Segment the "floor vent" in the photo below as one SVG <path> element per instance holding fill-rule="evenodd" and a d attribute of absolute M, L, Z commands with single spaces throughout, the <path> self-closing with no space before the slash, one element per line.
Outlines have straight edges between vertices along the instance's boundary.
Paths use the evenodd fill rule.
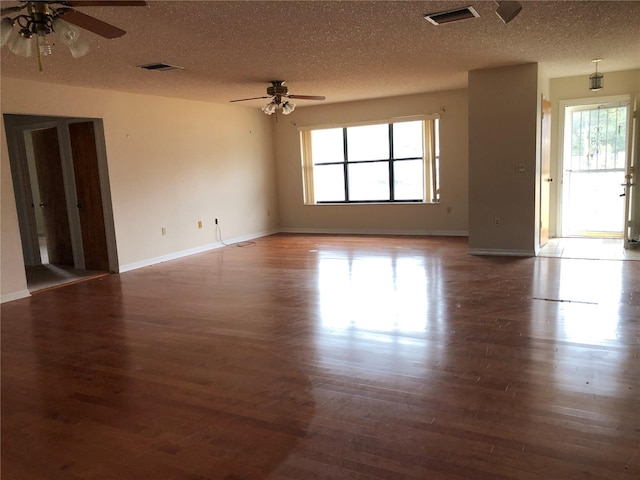
<path fill-rule="evenodd" d="M 479 15 L 473 7 L 469 6 L 464 8 L 425 15 L 425 19 L 435 25 L 439 25 L 479 17 Z"/>
<path fill-rule="evenodd" d="M 184 69 L 184 67 L 173 65 L 162 63 L 149 63 L 151 64 L 139 65 L 137 66 L 140 68 L 149 70 L 162 71 L 166 71 L 178 69 Z"/>

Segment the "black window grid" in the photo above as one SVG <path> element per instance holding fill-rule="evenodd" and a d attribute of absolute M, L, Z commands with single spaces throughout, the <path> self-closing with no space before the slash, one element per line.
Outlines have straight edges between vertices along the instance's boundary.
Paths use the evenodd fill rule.
<path fill-rule="evenodd" d="M 384 159 L 356 160 L 350 162 L 348 152 L 348 142 L 347 127 L 342 127 L 343 141 L 343 161 L 315 163 L 313 168 L 331 165 L 342 165 L 344 182 L 345 200 L 336 200 L 318 201 L 319 204 L 350 203 L 422 203 L 424 199 L 405 199 L 399 200 L 395 199 L 395 190 L 394 163 L 399 162 L 413 160 L 420 160 L 424 161 L 424 151 L 422 157 L 406 157 L 394 158 L 394 149 L 393 124 L 388 124 L 389 146 L 388 158 Z M 348 169 L 349 165 L 362 164 L 368 163 L 388 163 L 389 173 L 389 199 L 367 200 L 350 200 L 349 193 L 349 174 Z"/>

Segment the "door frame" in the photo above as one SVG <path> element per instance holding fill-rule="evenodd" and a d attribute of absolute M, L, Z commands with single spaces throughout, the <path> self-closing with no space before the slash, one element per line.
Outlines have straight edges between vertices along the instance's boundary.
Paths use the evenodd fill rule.
<path fill-rule="evenodd" d="M 626 200 L 625 205 L 625 215 L 624 234 L 625 248 L 631 248 L 631 242 L 637 242 L 637 237 L 640 233 L 640 228 L 637 224 L 637 220 L 640 212 L 640 195 L 638 195 L 638 169 L 640 165 L 640 112 L 638 103 L 640 102 L 640 94 L 636 94 L 629 109 L 630 134 L 628 140 L 628 147 L 630 154 L 625 177 L 626 186 L 625 187 Z"/>
<path fill-rule="evenodd" d="M 28 131 L 55 127 L 58 133 L 70 227 L 74 261 L 74 268 L 85 269 L 83 248 L 79 214 L 76 207 L 77 201 L 71 144 L 68 126 L 71 123 L 93 121 L 94 127 L 97 159 L 101 192 L 109 268 L 110 272 L 118 272 L 119 268 L 116 244 L 115 226 L 114 222 L 103 124 L 102 119 L 74 117 L 57 117 L 16 114 L 4 114 L 5 125 L 16 203 L 21 240 L 26 265 L 36 265 L 41 263 L 36 223 L 32 203 L 32 192 L 27 161 L 27 147 L 24 135 Z"/>
<path fill-rule="evenodd" d="M 540 112 L 541 117 L 540 130 L 540 170 L 538 178 L 540 193 L 540 210 L 538 242 L 540 248 L 548 242 L 550 234 L 551 192 L 551 183 L 553 179 L 551 165 L 551 147 L 552 119 L 553 103 L 541 95 Z"/>
<path fill-rule="evenodd" d="M 31 186 L 31 176 L 29 170 L 29 156 L 33 156 L 33 148 L 26 136 L 30 131 L 52 128 L 56 128 L 58 134 L 65 192 L 68 192 L 68 187 L 76 188 L 71 185 L 68 169 L 68 154 L 60 141 L 60 123 L 54 119 L 43 118 L 28 122 L 15 124 L 10 117 L 5 116 L 5 124 L 8 140 L 7 144 L 12 175 L 25 264 L 31 266 L 41 264 L 40 252 L 33 200 L 33 192 Z M 76 250 L 73 228 L 71 226 L 71 236 L 74 253 L 74 264 L 78 264 L 75 254 Z M 67 198 L 67 207 L 68 215 L 71 216 L 75 209 L 70 209 L 69 194 L 64 194 Z M 70 227 L 74 222 L 70 217 Z"/>
<path fill-rule="evenodd" d="M 559 102 L 558 122 L 557 163 L 556 177 L 558 180 L 555 184 L 556 192 L 556 227 L 557 237 L 562 237 L 564 234 L 562 226 L 563 222 L 564 182 L 564 163 L 566 111 L 567 107 L 576 107 L 614 103 L 627 103 L 629 107 L 629 113 L 633 108 L 631 95 L 630 94 L 620 95 L 563 100 Z M 626 157 L 626 165 L 629 166 L 631 152 L 627 148 Z M 628 122 L 628 138 L 631 134 L 632 124 Z M 627 223 L 625 218 L 625 225 Z"/>

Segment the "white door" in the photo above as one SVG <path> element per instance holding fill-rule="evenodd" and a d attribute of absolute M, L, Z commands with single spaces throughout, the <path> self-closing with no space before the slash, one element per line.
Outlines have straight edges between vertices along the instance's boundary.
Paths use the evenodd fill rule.
<path fill-rule="evenodd" d="M 568 106 L 565 111 L 565 131 L 563 165 L 562 236 L 622 237 L 625 224 L 625 178 L 627 167 L 627 153 L 629 130 L 629 106 L 626 102 L 613 104 Z"/>
<path fill-rule="evenodd" d="M 627 168 L 625 191 L 626 206 L 625 221 L 626 222 L 624 234 L 625 246 L 636 246 L 640 241 L 640 195 L 638 195 L 638 177 L 637 170 L 640 165 L 640 112 L 637 105 L 640 100 L 640 96 L 636 96 L 636 109 L 630 116 L 630 123 L 632 124 L 631 133 L 632 138 L 629 144 L 631 149 L 631 153 Z"/>

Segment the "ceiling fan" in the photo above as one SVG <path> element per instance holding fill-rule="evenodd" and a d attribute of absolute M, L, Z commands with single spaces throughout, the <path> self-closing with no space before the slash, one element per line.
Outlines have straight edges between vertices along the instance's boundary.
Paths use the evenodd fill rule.
<path fill-rule="evenodd" d="M 144 6 L 148 4 L 144 1 L 124 0 L 126 1 L 90 0 L 48 1 L 22 1 L 16 6 L 1 8 L 0 13 L 4 18 L 0 21 L 0 34 L 1 46 L 8 45 L 11 51 L 17 55 L 27 57 L 31 56 L 32 44 L 31 40 L 35 35 L 39 66 L 42 71 L 41 57 L 53 53 L 48 35 L 55 33 L 60 41 L 68 47 L 75 58 L 81 57 L 87 53 L 89 48 L 85 39 L 80 37 L 79 27 L 94 33 L 107 39 L 117 38 L 125 34 L 124 30 L 89 15 L 77 11 L 73 7 L 85 7 L 100 6 L 121 7 Z"/>
<path fill-rule="evenodd" d="M 289 99 L 312 100 L 325 100 L 326 96 L 296 95 L 288 93 L 288 88 L 283 80 L 275 80 L 271 82 L 271 86 L 267 87 L 267 95 L 265 96 L 256 97 L 233 100 L 230 102 L 239 102 L 260 99 L 266 99 L 271 98 L 271 101 L 262 108 L 262 110 L 265 114 L 270 115 L 274 114 L 278 108 L 281 108 L 283 114 L 287 115 L 294 111 L 296 105 Z"/>

